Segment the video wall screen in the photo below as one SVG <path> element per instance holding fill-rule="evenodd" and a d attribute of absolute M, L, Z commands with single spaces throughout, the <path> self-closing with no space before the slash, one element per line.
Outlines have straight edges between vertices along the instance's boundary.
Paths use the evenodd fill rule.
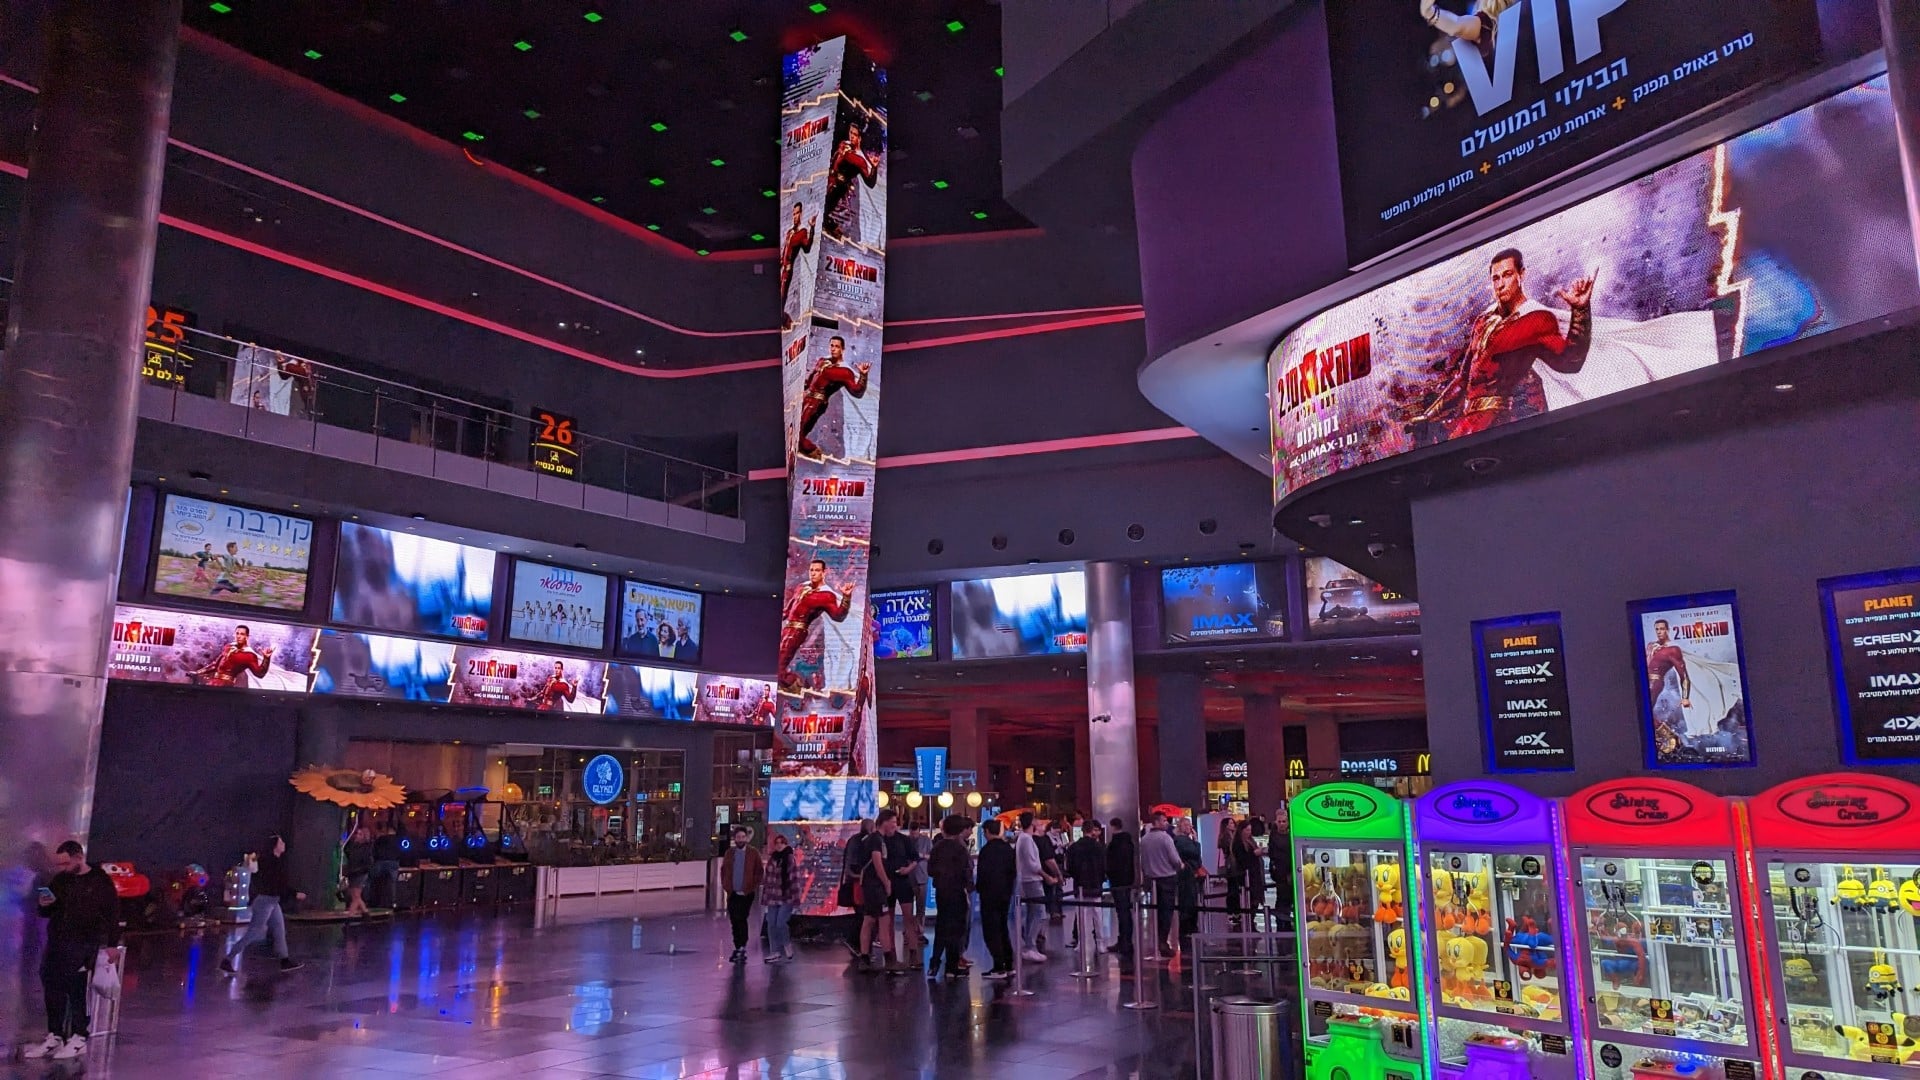
<path fill-rule="evenodd" d="M 1309 317 L 1275 346 L 1268 361 L 1275 498 L 1357 466 L 1589 402 L 1920 304 L 1893 114 L 1885 79 L 1875 79 Z M 1685 4 L 1645 8 L 1663 18 Z"/>
<path fill-rule="evenodd" d="M 480 646 L 459 645 L 454 648 L 453 670 L 448 697 L 449 704 L 529 710 L 542 712 L 598 714 L 604 710 L 606 665 L 598 661 L 555 657 Z"/>
<path fill-rule="evenodd" d="M 492 550 L 342 521 L 331 609 L 333 622 L 400 633 L 478 640 L 487 639 L 493 597 L 495 554 Z"/>
<path fill-rule="evenodd" d="M 773 778 L 768 783 L 769 801 L 768 820 L 772 822 L 853 821 L 875 816 L 879 808 L 877 801 L 878 783 L 872 778 L 824 777 Z"/>
<path fill-rule="evenodd" d="M 163 500 L 152 591 L 158 595 L 245 605 L 285 611 L 301 611 L 306 605 L 310 580 L 309 562 L 314 525 L 311 519 L 168 493 Z"/>
<path fill-rule="evenodd" d="M 123 605 L 116 607 L 106 673 L 110 679 L 168 684 L 299 693 L 307 693 L 315 646 L 315 628 L 226 616 Z"/>
<path fill-rule="evenodd" d="M 1419 606 L 1416 602 L 1328 557 L 1310 556 L 1303 560 L 1305 580 L 1304 604 L 1309 637 L 1318 639 L 1381 634 L 1415 633 L 1419 628 Z"/>
<path fill-rule="evenodd" d="M 319 633 L 313 670 L 312 693 L 350 697 L 441 703 L 448 701 L 457 646 L 451 642 L 424 640 L 358 632 L 327 629 Z"/>
<path fill-rule="evenodd" d="M 609 584 L 608 576 L 521 559 L 514 561 L 509 598 L 507 637 L 516 641 L 597 650 L 605 647 Z"/>
<path fill-rule="evenodd" d="M 693 671 L 626 664 L 610 664 L 607 673 L 606 715 L 624 718 L 687 721 L 694 719 L 696 690 L 700 676 Z"/>
<path fill-rule="evenodd" d="M 773 681 L 725 675 L 701 674 L 698 678 L 694 717 L 695 722 L 723 724 L 772 726 L 775 722 L 776 700 L 776 685 Z"/>
<path fill-rule="evenodd" d="M 875 616 L 875 635 L 874 652 L 876 659 L 931 658 L 935 655 L 933 639 L 933 594 L 931 589 L 921 588 L 873 593 L 870 600 Z"/>
<path fill-rule="evenodd" d="M 951 657 L 956 660 L 1084 652 L 1087 647 L 1088 626 L 1084 573 L 1077 571 L 951 582 Z"/>
<path fill-rule="evenodd" d="M 703 597 L 699 593 L 629 580 L 622 584 L 622 598 L 617 650 L 621 655 L 640 658 L 658 658 L 686 664 L 699 664 L 703 631 Z"/>
<path fill-rule="evenodd" d="M 1190 566 L 1171 566 L 1161 569 L 1162 639 L 1168 646 L 1283 640 L 1287 635 L 1287 586 L 1284 562 L 1272 561 Z"/>
<path fill-rule="evenodd" d="M 1343 0 L 1325 5 L 1349 259 L 1357 263 L 1454 222 L 1725 99 L 1815 63 L 1821 54 L 1815 0 L 1625 3 L 1616 0 L 1516 3 L 1511 0 Z"/>

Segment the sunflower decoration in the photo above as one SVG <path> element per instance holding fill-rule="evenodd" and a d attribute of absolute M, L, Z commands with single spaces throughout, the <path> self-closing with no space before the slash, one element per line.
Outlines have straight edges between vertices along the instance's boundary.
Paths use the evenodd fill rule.
<path fill-rule="evenodd" d="M 289 783 L 298 790 L 320 801 L 345 807 L 372 810 L 381 810 L 400 805 L 405 799 L 404 788 L 391 778 L 371 770 L 352 770 L 320 765 L 310 765 L 292 775 Z"/>

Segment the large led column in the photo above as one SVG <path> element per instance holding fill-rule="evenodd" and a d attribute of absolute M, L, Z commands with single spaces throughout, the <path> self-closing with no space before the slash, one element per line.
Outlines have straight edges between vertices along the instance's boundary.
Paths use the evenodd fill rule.
<path fill-rule="evenodd" d="M 843 37 L 788 55 L 783 70 L 780 274 L 784 411 L 791 511 L 778 666 L 780 692 L 768 820 L 795 842 L 807 874 L 800 914 L 833 913 L 843 840 L 875 809 L 877 742 L 868 577 L 880 389 L 886 220 L 886 76 Z"/>

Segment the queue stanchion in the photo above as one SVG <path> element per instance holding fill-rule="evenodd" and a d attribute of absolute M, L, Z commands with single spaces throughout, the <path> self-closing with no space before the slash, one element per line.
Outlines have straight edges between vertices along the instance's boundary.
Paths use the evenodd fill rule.
<path fill-rule="evenodd" d="M 1097 924 L 1089 916 L 1097 910 L 1081 901 L 1076 902 L 1074 913 L 1076 924 L 1076 963 L 1071 975 L 1075 978 L 1093 978 L 1096 974 L 1094 956 L 1097 948 L 1098 936 Z"/>
<path fill-rule="evenodd" d="M 1161 930 L 1157 921 L 1147 921 L 1155 918 L 1158 913 L 1157 896 L 1158 886 L 1150 879 L 1145 886 L 1138 890 L 1141 916 L 1138 921 L 1139 933 L 1145 940 L 1146 949 L 1136 951 L 1145 953 L 1144 960 L 1157 962 L 1161 959 L 1160 954 Z"/>
<path fill-rule="evenodd" d="M 1014 974 L 1012 988 L 1009 992 L 1012 996 L 1021 997 L 1034 996 L 1034 991 L 1025 987 L 1025 934 L 1026 920 L 1031 917 L 1026 910 L 1027 904 L 1023 891 L 1015 898 L 1013 928 Z"/>
<path fill-rule="evenodd" d="M 1154 892 L 1152 888 L 1136 889 L 1138 911 L 1135 923 L 1135 946 L 1133 950 L 1134 970 L 1134 1000 L 1124 1003 L 1122 1007 L 1131 1010 L 1150 1010 L 1159 1008 L 1157 1002 L 1145 999 L 1149 982 L 1147 971 L 1146 945 L 1150 942 L 1155 943 L 1156 953 L 1159 934 L 1157 925 L 1150 926 L 1147 920 L 1148 915 L 1154 911 L 1154 907 L 1148 903 L 1147 894 Z"/>

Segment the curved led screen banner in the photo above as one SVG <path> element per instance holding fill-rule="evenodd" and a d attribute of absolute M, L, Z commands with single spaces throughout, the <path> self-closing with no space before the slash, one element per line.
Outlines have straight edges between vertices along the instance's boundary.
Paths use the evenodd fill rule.
<path fill-rule="evenodd" d="M 1890 100 L 1884 77 L 1839 94 L 1315 315 L 1278 342 L 1268 362 L 1275 498 L 1349 469 L 1731 360 L 1920 303 Z"/>

